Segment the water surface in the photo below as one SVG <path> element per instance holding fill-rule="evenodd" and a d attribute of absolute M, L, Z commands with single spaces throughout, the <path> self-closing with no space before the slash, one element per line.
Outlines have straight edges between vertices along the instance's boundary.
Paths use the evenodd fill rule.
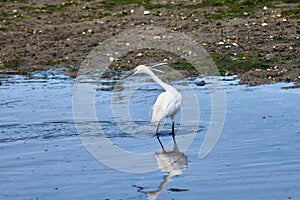
<path fill-rule="evenodd" d="M 187 134 L 198 133 L 190 148 L 184 152 L 186 163 L 183 157 L 180 164 L 169 172 L 165 171 L 158 165 L 156 171 L 145 173 L 129 173 L 121 172 L 103 165 L 90 154 L 82 143 L 74 125 L 72 110 L 72 97 L 74 80 L 51 71 L 42 73 L 36 73 L 30 76 L 10 75 L 1 75 L 0 102 L 0 199 L 148 199 L 225 199 L 284 199 L 300 199 L 300 133 L 299 129 L 300 109 L 299 105 L 300 89 L 285 90 L 280 87 L 287 84 L 264 85 L 255 87 L 249 87 L 231 82 L 225 82 L 226 87 L 227 113 L 223 131 L 218 143 L 211 153 L 205 159 L 198 159 L 199 149 L 207 131 L 211 115 L 210 102 L 210 93 L 206 86 L 198 87 L 191 80 L 183 83 L 173 83 L 179 88 L 185 84 L 189 84 L 194 90 L 199 100 L 200 114 L 200 123 L 197 129 L 188 130 L 181 135 L 176 136 L 178 140 Z M 160 146 L 149 130 L 145 131 L 144 137 L 139 137 L 123 132 L 116 122 L 110 107 L 112 91 L 100 90 L 103 85 L 99 84 L 99 89 L 96 93 L 96 110 L 98 118 L 98 122 L 114 144 L 132 152 L 161 152 Z M 135 122 L 141 125 L 148 125 L 150 119 L 149 110 L 155 98 L 162 90 L 154 84 L 149 83 L 136 90 L 130 104 L 130 112 Z M 161 140 L 165 143 L 172 143 L 171 137 L 167 135 L 170 125 L 168 121 L 162 131 L 164 135 Z M 177 119 L 177 126 L 180 119 L 180 114 Z M 159 154 L 163 157 L 168 154 Z"/>

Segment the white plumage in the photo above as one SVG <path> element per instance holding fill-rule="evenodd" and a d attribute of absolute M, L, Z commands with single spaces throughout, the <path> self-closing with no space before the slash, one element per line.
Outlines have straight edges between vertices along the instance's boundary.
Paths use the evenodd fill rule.
<path fill-rule="evenodd" d="M 154 123 L 158 123 L 164 120 L 165 118 L 170 117 L 172 118 L 172 121 L 174 121 L 176 115 L 179 110 L 181 105 L 181 101 L 182 97 L 181 98 L 180 92 L 177 96 L 167 91 L 162 93 L 157 97 L 155 104 L 153 106 L 152 118 L 151 122 Z"/>
<path fill-rule="evenodd" d="M 172 135 L 174 140 L 174 122 L 176 115 L 180 109 L 181 108 L 182 100 L 182 96 L 175 88 L 170 85 L 167 84 L 162 81 L 154 74 L 152 70 L 162 72 L 162 71 L 152 68 L 159 65 L 163 65 L 166 63 L 162 63 L 151 67 L 148 67 L 144 65 L 140 65 L 135 68 L 134 71 L 133 75 L 138 74 L 146 74 L 150 75 L 153 80 L 162 87 L 165 91 L 158 96 L 153 106 L 152 117 L 152 118 L 151 122 L 157 124 L 157 128 L 156 133 L 158 139 L 162 147 L 164 147 L 159 139 L 159 134 L 158 132 L 160 123 L 166 118 L 169 117 L 172 119 Z"/>

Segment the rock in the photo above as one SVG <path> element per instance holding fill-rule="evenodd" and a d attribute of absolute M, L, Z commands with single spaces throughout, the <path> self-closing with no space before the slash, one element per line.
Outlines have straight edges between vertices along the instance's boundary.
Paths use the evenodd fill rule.
<path fill-rule="evenodd" d="M 140 57 L 144 56 L 143 55 L 143 53 L 139 53 L 135 56 Z"/>
<path fill-rule="evenodd" d="M 275 56 L 275 55 L 271 53 L 267 53 L 269 54 L 266 54 L 265 58 L 268 60 L 270 60 L 276 57 Z"/>
<path fill-rule="evenodd" d="M 202 86 L 206 85 L 206 82 L 203 80 L 196 79 L 195 82 L 196 85 L 198 86 Z"/>
<path fill-rule="evenodd" d="M 144 15 L 148 15 L 152 13 L 151 12 L 146 10 L 145 12 L 144 10 Z"/>
<path fill-rule="evenodd" d="M 109 57 L 109 61 L 112 62 L 115 60 L 113 57 Z"/>

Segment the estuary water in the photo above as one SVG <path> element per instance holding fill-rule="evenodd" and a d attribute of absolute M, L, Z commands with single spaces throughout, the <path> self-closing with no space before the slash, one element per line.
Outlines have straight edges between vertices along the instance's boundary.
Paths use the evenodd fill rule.
<path fill-rule="evenodd" d="M 122 100 L 112 100 L 117 91 L 112 91 L 109 84 L 99 82 L 95 94 L 95 111 L 97 118 L 96 122 L 105 134 L 105 138 L 97 132 L 91 133 L 95 141 L 109 139 L 112 145 L 136 154 L 145 153 L 153 156 L 153 165 L 157 169 L 146 172 L 129 173 L 119 170 L 117 166 L 108 166 L 93 155 L 77 130 L 74 122 L 72 105 L 75 80 L 62 75 L 56 71 L 36 72 L 29 76 L 13 75 L 0 75 L 0 158 L 0 199 L 27 199 L 92 199 L 97 200 L 112 199 L 225 199 L 300 199 L 300 89 L 281 89 L 285 84 L 264 85 L 253 87 L 238 85 L 236 80 L 224 80 L 226 107 L 226 115 L 221 135 L 216 145 L 205 158 L 199 158 L 199 150 L 207 133 L 211 118 L 211 96 L 213 91 L 208 90 L 208 85 L 198 86 L 191 79 L 172 83 L 179 91 L 184 92 L 183 88 L 187 86 L 192 89 L 197 101 L 199 113 L 199 122 L 197 126 L 180 126 L 182 115 L 178 115 L 175 125 L 177 145 L 173 145 L 172 138 L 169 134 L 170 120 L 161 129 L 161 140 L 167 147 L 165 152 L 152 134 L 157 127 L 150 125 L 150 110 L 156 98 L 162 91 L 160 87 L 150 81 L 144 84 L 134 91 L 128 104 L 128 112 L 135 126 L 131 127 L 132 133 L 124 130 L 130 121 L 118 121 L 122 116 L 116 116 L 112 103 L 122 104 Z M 192 134 L 194 138 L 187 148 L 182 147 L 180 141 Z M 116 162 L 139 162 L 126 157 L 121 158 L 111 157 Z M 109 153 L 109 147 L 99 151 Z M 189 101 L 183 101 L 184 105 L 190 105 Z M 138 124 L 139 130 L 134 129 Z"/>

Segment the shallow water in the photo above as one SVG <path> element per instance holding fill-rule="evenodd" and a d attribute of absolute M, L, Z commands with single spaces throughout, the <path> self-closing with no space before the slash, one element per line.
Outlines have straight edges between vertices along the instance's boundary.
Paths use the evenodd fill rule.
<path fill-rule="evenodd" d="M 280 87 L 287 84 L 264 85 L 256 87 L 236 85 L 236 82 L 225 82 L 227 106 L 227 114 L 222 134 L 215 148 L 205 159 L 199 159 L 199 150 L 207 131 L 211 115 L 210 104 L 210 91 L 205 87 L 198 87 L 190 81 L 173 83 L 179 88 L 183 85 L 190 85 L 199 99 L 200 115 L 200 125 L 195 129 L 187 129 L 176 136 L 178 141 L 192 133 L 197 133 L 192 145 L 184 152 L 187 162 L 182 158 L 170 174 L 158 165 L 156 171 L 145 173 L 126 173 L 105 166 L 91 155 L 82 142 L 75 128 L 72 110 L 72 99 L 74 80 L 50 71 L 29 76 L 11 75 L 0 75 L 0 100 L 0 199 L 148 199 L 225 199 L 284 199 L 300 199 L 300 133 L 299 129 L 300 109 L 299 105 L 300 89 L 285 90 Z M 161 152 L 159 144 L 155 137 L 151 137 L 151 126 L 148 126 L 150 118 L 149 110 L 155 98 L 162 90 L 154 84 L 149 83 L 136 90 L 131 99 L 129 111 L 135 123 L 145 127 L 145 131 L 141 135 L 126 133 L 117 125 L 110 107 L 112 91 L 103 91 L 100 84 L 96 94 L 96 111 L 98 122 L 108 138 L 116 145 L 132 152 Z M 172 143 L 171 137 L 167 134 L 171 124 L 167 122 L 162 130 L 164 134 L 161 138 L 164 144 Z M 158 155 L 171 159 L 170 153 Z M 180 114 L 177 118 L 177 128 L 180 124 Z"/>

